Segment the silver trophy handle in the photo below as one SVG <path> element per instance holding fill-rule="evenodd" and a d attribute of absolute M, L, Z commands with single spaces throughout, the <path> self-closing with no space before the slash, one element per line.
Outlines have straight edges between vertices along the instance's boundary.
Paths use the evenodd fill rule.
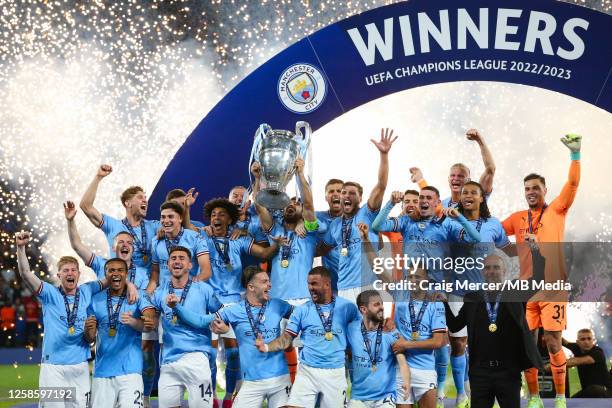
<path fill-rule="evenodd" d="M 251 171 L 251 166 L 254 161 L 257 161 L 262 141 L 267 133 L 272 130 L 271 126 L 263 122 L 257 129 L 254 136 L 254 140 L 249 161 L 248 167 L 248 171 L 250 184 L 249 188 L 251 188 L 253 184 L 252 176 Z M 245 200 L 243 198 L 243 205 Z"/>
<path fill-rule="evenodd" d="M 257 145 L 260 139 L 266 136 L 267 133 L 272 130 L 272 127 L 266 123 L 264 123 L 260 125 L 255 133 L 255 144 Z"/>
<path fill-rule="evenodd" d="M 311 128 L 308 122 L 304 121 L 298 121 L 296 124 L 295 134 L 305 140 L 310 140 L 311 132 L 312 134 Z M 305 131 L 303 135 L 301 131 L 299 130 L 303 127 Z"/>
<path fill-rule="evenodd" d="M 249 175 L 250 173 L 250 166 L 252 162 L 257 160 L 258 155 L 260 146 L 263 139 L 268 132 L 272 130 L 271 126 L 263 122 L 258 128 L 255 133 L 253 147 L 252 145 L 251 157 L 249 165 Z"/>
<path fill-rule="evenodd" d="M 300 152 L 301 157 L 305 158 L 307 153 L 310 142 L 312 131 L 309 123 L 305 121 L 298 121 L 296 124 L 295 135 L 299 138 L 298 141 L 301 147 Z M 304 129 L 304 133 L 300 132 L 302 127 Z"/>

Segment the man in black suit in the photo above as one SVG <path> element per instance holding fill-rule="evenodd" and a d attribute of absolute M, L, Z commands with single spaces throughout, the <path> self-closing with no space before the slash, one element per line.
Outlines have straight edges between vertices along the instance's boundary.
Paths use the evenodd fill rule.
<path fill-rule="evenodd" d="M 457 316 L 452 313 L 447 303 L 445 303 L 448 330 L 455 332 L 467 325 L 470 355 L 469 362 L 469 370 L 471 393 L 471 408 L 491 408 L 496 398 L 501 408 L 520 408 L 521 371 L 533 367 L 542 368 L 543 364 L 527 325 L 523 303 L 512 297 L 511 293 L 491 290 L 468 293 L 464 299 L 464 304 Z M 485 282 L 489 284 L 502 283 L 506 272 L 505 262 L 500 255 L 492 254 L 485 259 L 483 273 Z"/>

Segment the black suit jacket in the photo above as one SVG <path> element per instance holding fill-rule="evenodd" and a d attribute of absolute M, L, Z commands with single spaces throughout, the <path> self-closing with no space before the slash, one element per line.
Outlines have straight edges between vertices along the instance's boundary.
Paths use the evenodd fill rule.
<path fill-rule="evenodd" d="M 502 295 L 502 300 L 500 304 L 512 318 L 520 330 L 515 334 L 521 337 L 521 347 L 516 350 L 507 350 L 508 354 L 508 358 L 519 362 L 518 367 L 523 370 L 533 367 L 543 369 L 543 362 L 535 343 L 526 321 L 524 304 L 520 302 L 514 302 L 504 301 L 508 296 Z M 447 303 L 445 303 L 447 325 L 451 331 L 456 332 L 460 330 L 467 325 L 468 333 L 468 346 L 470 343 L 470 339 L 474 338 L 476 325 L 489 324 L 478 318 L 480 308 L 485 308 L 484 301 L 484 297 L 482 292 L 473 292 L 467 294 L 464 298 L 465 302 L 458 315 L 455 317 Z M 470 367 L 473 362 L 470 358 Z"/>

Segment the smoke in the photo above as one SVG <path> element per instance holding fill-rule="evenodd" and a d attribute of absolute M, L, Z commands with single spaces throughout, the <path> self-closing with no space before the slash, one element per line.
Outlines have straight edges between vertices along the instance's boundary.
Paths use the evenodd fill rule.
<path fill-rule="evenodd" d="M 100 78 L 114 78 L 112 73 L 105 72 L 105 66 L 93 55 L 82 55 L 80 59 L 71 61 L 40 59 L 25 62 L 16 71 L 9 82 L 0 88 L 0 132 L 5 135 L 0 141 L 0 148 L 4 160 L 1 169 L 2 178 L 27 180 L 36 193 L 27 207 L 32 229 L 48 237 L 42 248 L 47 261 L 53 264 L 60 255 L 70 253 L 61 203 L 67 200 L 78 201 L 101 163 L 110 163 L 115 171 L 102 182 L 96 202 L 100 210 L 116 217 L 122 217 L 123 213 L 119 198 L 121 191 L 129 185 L 142 185 L 148 192 L 152 189 L 171 158 L 202 117 L 221 98 L 221 91 L 211 71 L 199 61 L 189 60 L 184 62 L 174 81 L 159 84 L 159 92 L 147 99 L 144 105 L 130 111 L 125 108 L 125 100 L 117 97 L 115 89 L 99 83 Z M 84 241 L 99 253 L 106 254 L 105 242 L 101 233 L 91 226 L 85 217 L 79 216 L 77 222 Z M 172 62 L 160 57 L 160 71 Z M 155 82 L 159 77 L 151 76 L 150 81 Z"/>

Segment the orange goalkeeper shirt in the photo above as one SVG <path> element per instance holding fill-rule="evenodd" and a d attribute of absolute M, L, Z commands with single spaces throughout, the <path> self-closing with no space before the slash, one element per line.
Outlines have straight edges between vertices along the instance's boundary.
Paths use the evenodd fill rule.
<path fill-rule="evenodd" d="M 546 258 L 545 277 L 546 282 L 553 282 L 559 280 L 565 280 L 567 277 L 563 252 L 563 241 L 566 216 L 576 196 L 580 178 L 580 164 L 579 160 L 572 160 L 570 167 L 568 179 L 561 191 L 560 195 L 556 198 L 543 210 L 532 211 L 532 227 L 538 243 L 559 243 L 558 245 L 544 244 L 539 245 L 541 254 Z M 514 213 L 504 220 L 502 224 L 508 236 L 515 235 L 517 244 L 517 248 L 520 264 L 520 279 L 529 279 L 532 275 L 532 267 L 531 254 L 528 245 L 523 244 L 529 231 L 529 222 L 528 209 Z"/>

